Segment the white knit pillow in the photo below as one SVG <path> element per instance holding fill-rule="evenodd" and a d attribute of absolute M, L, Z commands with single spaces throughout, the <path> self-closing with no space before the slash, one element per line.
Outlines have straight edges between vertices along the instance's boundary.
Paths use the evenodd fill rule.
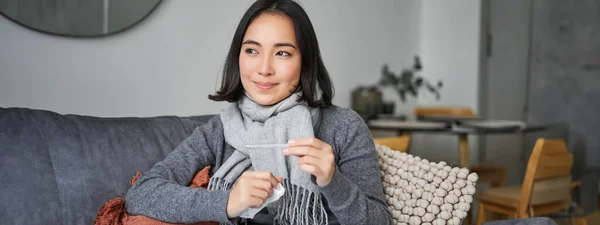
<path fill-rule="evenodd" d="M 469 173 L 467 168 L 452 167 L 443 162 L 436 163 L 405 153 L 393 150 L 386 146 L 375 144 L 379 160 L 380 172 L 383 182 L 384 190 L 389 209 L 394 219 L 394 224 L 427 225 L 459 225 L 466 216 L 470 208 L 475 192 L 475 186 L 479 176 L 475 173 Z"/>

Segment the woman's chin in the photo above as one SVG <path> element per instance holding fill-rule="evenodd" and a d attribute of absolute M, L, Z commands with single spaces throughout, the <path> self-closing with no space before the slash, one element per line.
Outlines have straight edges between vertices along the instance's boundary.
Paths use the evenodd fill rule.
<path fill-rule="evenodd" d="M 258 104 L 265 106 L 267 106 L 276 104 L 292 95 L 293 94 L 288 91 L 276 89 L 272 89 L 268 91 L 257 91 L 253 90 L 246 93 L 251 97 L 252 100 Z"/>
<path fill-rule="evenodd" d="M 266 95 L 256 95 L 252 97 L 253 101 L 257 103 L 258 104 L 265 106 L 272 105 L 276 103 L 277 103 L 274 98 L 274 97 Z"/>

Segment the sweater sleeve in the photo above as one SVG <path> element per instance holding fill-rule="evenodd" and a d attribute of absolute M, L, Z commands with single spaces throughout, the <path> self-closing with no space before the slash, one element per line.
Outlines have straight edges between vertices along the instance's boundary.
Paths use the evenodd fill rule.
<path fill-rule="evenodd" d="M 392 224 L 392 217 L 387 209 L 383 191 L 383 185 L 380 176 L 377 156 L 374 143 L 368 128 L 363 120 L 356 113 L 351 112 L 348 121 L 341 130 L 347 131 L 344 143 L 340 144 L 341 148 L 336 151 L 336 170 L 331 181 L 328 185 L 321 187 L 321 191 L 327 200 L 331 211 L 333 212 L 340 224 Z"/>
<path fill-rule="evenodd" d="M 214 151 L 221 151 L 220 145 L 214 146 L 209 143 L 217 143 L 223 132 L 219 132 L 218 120 L 213 119 L 206 124 L 195 129 L 193 133 L 178 145 L 179 146 L 163 160 L 154 165 L 150 170 L 142 174 L 133 187 L 129 189 L 126 195 L 126 208 L 129 214 L 143 215 L 166 222 L 175 223 L 190 223 L 202 221 L 216 221 L 224 223 L 229 223 L 226 213 L 226 207 L 229 195 L 229 191 L 211 191 L 200 188 L 191 188 L 187 187 L 196 172 L 208 165 L 214 165 L 215 159 Z"/>

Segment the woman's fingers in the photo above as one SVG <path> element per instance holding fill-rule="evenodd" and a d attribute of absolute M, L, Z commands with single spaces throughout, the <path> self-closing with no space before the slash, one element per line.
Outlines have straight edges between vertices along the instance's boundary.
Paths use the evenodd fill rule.
<path fill-rule="evenodd" d="M 322 159 L 314 157 L 309 156 L 305 156 L 301 158 L 300 158 L 298 162 L 299 168 L 318 177 L 320 177 L 324 175 L 323 171 L 323 167 L 327 167 L 327 164 Z"/>
<path fill-rule="evenodd" d="M 264 200 L 269 197 L 272 193 L 271 189 L 266 190 L 261 187 L 254 186 L 254 187 L 251 191 L 250 189 L 250 194 L 251 196 L 259 198 Z"/>
<path fill-rule="evenodd" d="M 256 191 L 252 190 L 251 193 L 251 195 L 258 197 L 266 198 L 270 196 L 272 193 L 273 187 L 271 186 L 271 182 L 262 180 L 254 180 L 252 183 L 253 187 L 257 190 Z"/>
<path fill-rule="evenodd" d="M 307 146 L 299 146 L 295 147 L 289 147 L 283 150 L 284 155 L 294 155 L 300 157 L 307 156 L 318 157 L 323 154 L 323 152 L 313 147 Z"/>
<path fill-rule="evenodd" d="M 245 171 L 240 177 L 234 185 L 229 195 L 226 212 L 229 218 L 238 217 L 245 209 L 260 207 L 272 193 L 274 188 L 282 181 L 282 177 L 276 177 L 268 171 Z"/>
<path fill-rule="evenodd" d="M 304 171 L 312 174 L 316 176 L 317 177 L 319 177 L 320 174 L 317 173 L 318 171 L 317 167 L 312 165 L 305 164 L 301 164 L 300 166 L 299 164 L 299 168 Z"/>
<path fill-rule="evenodd" d="M 323 161 L 319 158 L 311 156 L 303 156 L 305 157 L 301 157 L 298 161 L 299 166 L 300 165 L 305 164 L 315 166 L 320 165 L 322 162 Z"/>
<path fill-rule="evenodd" d="M 253 196 L 250 197 L 249 207 L 252 208 L 258 208 L 258 207 L 262 206 L 262 205 L 265 201 L 265 199 Z"/>
<path fill-rule="evenodd" d="M 246 172 L 242 175 L 246 174 L 246 176 L 249 176 L 255 179 L 258 179 L 267 181 L 271 183 L 271 187 L 273 188 L 277 187 L 277 183 L 281 183 L 271 172 L 267 171 L 249 171 L 247 172 Z"/>
<path fill-rule="evenodd" d="M 316 138 L 295 138 L 297 139 L 293 139 L 288 142 L 288 146 L 291 147 L 308 146 L 316 148 L 320 150 L 328 151 L 331 150 L 330 145 Z"/>
<path fill-rule="evenodd" d="M 327 185 L 331 180 L 335 171 L 335 157 L 331 146 L 328 144 L 316 138 L 299 138 L 288 141 L 288 147 L 282 151 L 286 155 L 294 155 L 299 157 L 298 165 L 300 169 L 314 175 L 319 186 Z"/>

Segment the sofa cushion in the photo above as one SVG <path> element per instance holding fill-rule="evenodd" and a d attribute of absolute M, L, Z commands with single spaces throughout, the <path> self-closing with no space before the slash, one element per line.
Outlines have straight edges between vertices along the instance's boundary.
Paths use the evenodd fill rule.
<path fill-rule="evenodd" d="M 483 225 L 557 225 L 557 223 L 551 219 L 547 217 L 535 217 L 531 218 L 526 218 L 516 219 L 502 220 L 483 223 Z"/>
<path fill-rule="evenodd" d="M 149 118 L 104 118 L 74 115 L 62 115 L 48 111 L 17 108 L 0 109 L 0 135 L 0 144 L 2 148 L 2 173 L 1 182 L 7 180 L 12 189 L 2 193 L 3 198 L 0 207 L 1 213 L 22 201 L 27 202 L 12 210 L 6 215 L 0 215 L 0 218 L 7 218 L 11 225 L 18 221 L 27 221 L 21 224 L 60 224 L 62 218 L 62 224 L 92 224 L 99 209 L 108 200 L 125 194 L 131 175 L 138 171 L 147 171 L 157 162 L 163 159 L 185 138 L 197 127 L 205 123 L 211 116 L 185 117 L 166 116 Z M 4 155 L 21 160 L 7 165 Z M 37 214 L 41 223 L 31 220 L 27 214 Z M 4 196 L 12 196 L 21 192 L 25 193 L 4 201 Z M 53 186 L 51 190 L 39 190 L 40 186 Z M 34 192 L 43 195 L 36 199 Z M 23 135 L 17 136 L 19 129 Z M 60 216 L 55 215 L 59 209 Z M 23 220 L 15 219 L 22 216 Z M 38 182 L 38 177 L 44 178 Z"/>
<path fill-rule="evenodd" d="M 24 110 L 6 110 L 0 108 L 0 224 L 62 224 L 62 220 L 59 197 L 56 180 L 49 152 L 39 128 L 38 123 L 32 116 L 32 111 Z"/>

